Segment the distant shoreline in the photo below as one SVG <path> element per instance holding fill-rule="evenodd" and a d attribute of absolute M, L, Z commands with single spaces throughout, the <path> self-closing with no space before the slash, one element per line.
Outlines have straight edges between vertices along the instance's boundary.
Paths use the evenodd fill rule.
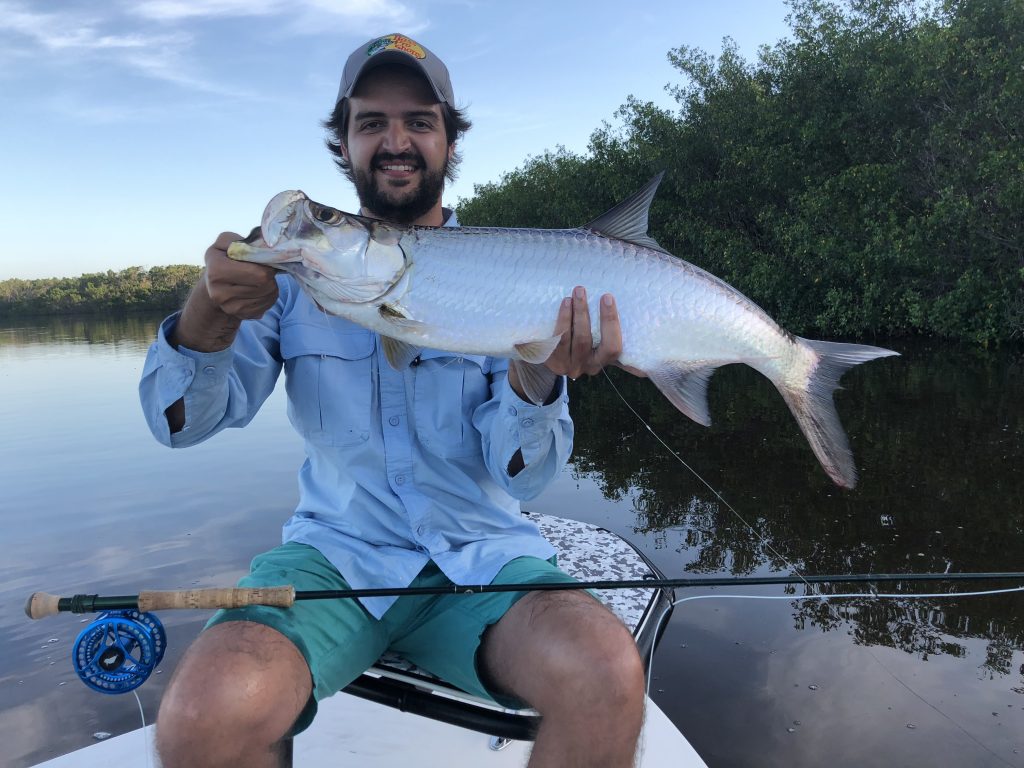
<path fill-rule="evenodd" d="M 204 269 L 195 265 L 171 265 L 151 268 L 132 267 L 117 271 L 109 270 L 102 273 L 90 273 L 75 277 L 34 279 L 30 280 L 15 278 L 0 281 L 0 318 L 87 314 L 119 314 L 141 311 L 165 311 L 180 308 Z"/>

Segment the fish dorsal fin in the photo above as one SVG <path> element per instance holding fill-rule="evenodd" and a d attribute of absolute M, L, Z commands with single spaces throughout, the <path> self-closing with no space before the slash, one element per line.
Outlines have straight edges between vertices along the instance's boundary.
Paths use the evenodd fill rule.
<path fill-rule="evenodd" d="M 664 175 L 663 171 L 650 180 L 645 186 L 628 198 L 589 223 L 583 228 L 607 237 L 614 238 L 652 249 L 667 253 L 647 232 L 649 208 L 659 185 Z"/>
<path fill-rule="evenodd" d="M 384 354 L 392 368 L 397 371 L 402 371 L 409 366 L 412 361 L 419 355 L 422 349 L 421 347 L 411 345 L 388 336 L 381 336 Z"/>

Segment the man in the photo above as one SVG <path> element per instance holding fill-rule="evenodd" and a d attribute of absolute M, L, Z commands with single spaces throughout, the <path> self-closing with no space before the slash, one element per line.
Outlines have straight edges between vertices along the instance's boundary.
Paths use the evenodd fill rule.
<path fill-rule="evenodd" d="M 602 343 L 593 348 L 584 288 L 566 298 L 552 324 L 564 337 L 546 365 L 554 382 L 549 397 L 539 406 L 526 400 L 516 372 L 505 361 L 425 350 L 404 372 L 389 368 L 376 334 L 321 312 L 293 281 L 267 267 L 227 260 L 226 247 L 241 235 L 223 232 L 206 253 L 206 271 L 181 312 L 165 320 L 148 357 L 139 390 L 151 429 L 163 443 L 180 448 L 201 441 L 223 428 L 248 424 L 285 368 L 291 419 L 306 441 L 298 508 L 284 528 L 283 545 L 254 559 L 246 586 L 292 583 L 299 589 L 568 580 L 549 560 L 554 550 L 519 513 L 518 501 L 536 496 L 567 462 L 572 438 L 563 377 L 596 373 L 621 353 L 621 335 L 612 297 L 601 299 Z M 157 741 L 164 767 L 279 765 L 287 739 L 310 724 L 319 701 L 347 685 L 389 648 L 469 692 L 501 701 L 529 703 L 544 716 L 529 763 L 534 766 L 631 766 L 643 716 L 643 670 L 631 635 L 612 613 L 581 591 L 304 602 L 286 610 L 259 607 L 219 612 L 181 660 L 158 714 Z M 470 126 L 456 107 L 446 67 L 429 50 L 402 35 L 387 35 L 357 49 L 348 60 L 331 121 L 337 162 L 355 183 L 363 215 L 435 227 L 454 221 L 440 203 L 444 177 L 452 175 L 458 136 Z"/>

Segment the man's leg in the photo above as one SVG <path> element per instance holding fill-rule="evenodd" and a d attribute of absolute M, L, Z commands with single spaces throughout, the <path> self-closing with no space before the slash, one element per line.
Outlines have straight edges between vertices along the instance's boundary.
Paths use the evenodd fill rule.
<path fill-rule="evenodd" d="M 157 746 L 164 768 L 215 766 L 243 766 L 275 768 L 284 765 L 285 740 L 309 699 L 312 687 L 309 669 L 304 658 L 295 645 L 275 629 L 255 622 L 234 621 L 216 625 L 201 634 L 182 659 L 162 700 L 158 716 Z"/>
<path fill-rule="evenodd" d="M 625 768 L 633 765 L 642 722 L 645 697 L 643 667 L 632 636 L 618 618 L 588 594 L 573 592 L 533 592 L 520 599 L 484 636 L 481 653 L 483 667 L 492 684 L 526 702 L 539 711 L 543 717 L 529 764 L 532 768 L 550 767 Z"/>
<path fill-rule="evenodd" d="M 230 766 L 277 766 L 283 763 L 287 738 L 311 724 L 319 700 L 341 689 L 374 663 L 389 642 L 382 625 L 353 600 L 299 601 L 289 609 L 255 606 L 218 612 L 181 660 L 162 701 L 157 721 L 157 744 L 164 768 Z M 298 590 L 348 589 L 346 581 L 315 548 L 290 542 L 255 558 L 250 573 L 238 585 L 250 587 L 292 584 Z"/>

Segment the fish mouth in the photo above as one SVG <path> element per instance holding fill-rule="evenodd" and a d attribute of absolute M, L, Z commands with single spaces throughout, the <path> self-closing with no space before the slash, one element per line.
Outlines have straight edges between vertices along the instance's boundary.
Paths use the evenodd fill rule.
<path fill-rule="evenodd" d="M 289 190 L 276 194 L 267 205 L 264 212 L 260 228 L 264 242 L 271 248 L 275 247 L 298 214 L 303 210 L 303 204 L 309 199 L 303 192 L 296 190 Z"/>

